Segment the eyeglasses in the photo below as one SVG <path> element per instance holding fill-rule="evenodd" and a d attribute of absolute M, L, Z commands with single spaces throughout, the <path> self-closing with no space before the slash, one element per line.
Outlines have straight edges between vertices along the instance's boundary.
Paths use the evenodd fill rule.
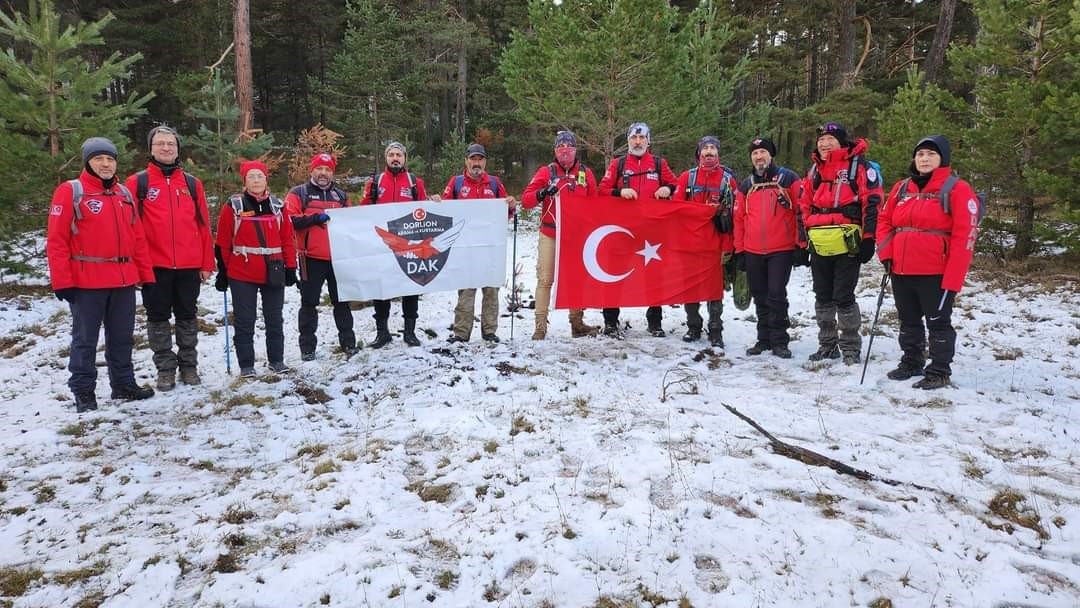
<path fill-rule="evenodd" d="M 154 147 L 163 148 L 176 148 L 177 146 L 176 142 L 168 141 L 163 141 L 161 142 L 155 142 L 151 145 Z"/>

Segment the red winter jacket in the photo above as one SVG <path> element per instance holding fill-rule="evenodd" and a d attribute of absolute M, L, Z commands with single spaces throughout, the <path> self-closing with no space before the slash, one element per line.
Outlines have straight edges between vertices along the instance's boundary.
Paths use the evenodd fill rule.
<path fill-rule="evenodd" d="M 155 282 L 150 253 L 140 220 L 133 204 L 127 200 L 117 184 L 112 191 L 106 192 L 101 179 L 84 170 L 78 179 L 83 192 L 80 204 L 81 219 L 75 219 L 72 185 L 68 182 L 61 183 L 54 191 L 47 231 L 47 254 L 51 283 L 54 290 L 71 288 L 94 289 L 116 288 Z"/>
<path fill-rule="evenodd" d="M 181 169 L 177 169 L 171 176 L 166 176 L 157 165 L 150 163 L 147 167 L 147 197 L 140 203 L 137 199 L 137 174 L 130 175 L 126 181 L 126 186 L 136 201 L 147 239 L 154 267 L 173 269 L 197 269 L 211 272 L 215 266 L 208 208 L 202 182 L 196 179 L 196 193 L 188 192 L 188 184 Z M 196 212 L 202 219 L 201 223 L 196 219 Z"/>
<path fill-rule="evenodd" d="M 285 212 L 292 222 L 298 251 L 308 257 L 328 261 L 332 259 L 327 224 L 313 221 L 313 217 L 327 210 L 348 207 L 349 203 L 347 194 L 332 184 L 329 189 L 323 189 L 309 181 L 290 190 L 285 199 Z"/>
<path fill-rule="evenodd" d="M 727 182 L 728 191 L 734 196 L 738 185 L 729 169 L 720 166 L 715 169 L 709 170 L 698 168 L 694 181 L 694 192 L 689 192 L 691 170 L 685 171 L 679 176 L 673 196 L 673 200 L 696 202 L 715 205 L 723 204 L 721 198 L 723 177 L 726 173 L 728 177 Z M 721 251 L 726 253 L 734 251 L 735 240 L 732 233 L 720 234 Z"/>
<path fill-rule="evenodd" d="M 403 171 L 396 175 L 387 169 L 378 176 L 377 204 L 387 203 L 428 200 L 423 180 L 416 175 Z M 367 181 L 360 203 L 362 205 L 372 204 L 372 181 Z M 412 196 L 412 189 L 409 182 L 409 174 L 415 180 L 416 196 Z"/>
<path fill-rule="evenodd" d="M 444 200 L 463 199 L 484 199 L 501 198 L 506 196 L 505 188 L 497 177 L 491 176 L 487 172 L 483 172 L 478 180 L 474 180 L 466 173 L 451 177 L 441 195 Z M 463 178 L 463 184 L 455 196 L 454 187 L 459 177 Z M 492 191 L 492 181 L 494 181 L 496 190 Z"/>
<path fill-rule="evenodd" d="M 830 152 L 827 159 L 821 159 L 816 151 L 812 154 L 813 166 L 804 179 L 799 203 L 802 219 L 807 229 L 819 226 L 850 224 L 861 225 L 863 238 L 872 238 L 875 233 L 878 209 L 884 196 L 879 175 L 864 162 L 859 162 L 856 172 L 857 195 L 850 185 L 848 173 L 852 158 L 856 156 L 863 156 L 869 147 L 865 140 L 859 138 L 851 148 L 841 148 Z M 815 189 L 815 172 L 819 177 L 819 183 Z M 845 215 L 842 211 L 847 211 L 849 215 Z"/>
<path fill-rule="evenodd" d="M 936 196 L 951 173 L 951 167 L 940 167 L 934 171 L 929 182 L 921 192 L 914 180 L 903 180 L 895 185 L 878 217 L 877 232 L 878 254 L 882 262 L 892 260 L 892 272 L 901 275 L 942 275 L 941 289 L 960 292 L 973 256 L 978 220 L 978 201 L 975 193 L 966 181 L 959 179 L 949 194 L 950 214 L 945 213 L 942 201 Z M 898 191 L 906 184 L 905 192 Z"/>
<path fill-rule="evenodd" d="M 595 178 L 591 170 L 577 161 L 568 172 L 557 163 L 551 163 L 538 169 L 522 194 L 522 206 L 528 210 L 540 205 L 539 193 L 552 184 L 559 189 L 559 196 L 563 203 L 575 202 L 597 194 L 597 186 Z M 540 221 L 540 233 L 555 239 L 556 217 L 555 196 L 548 196 L 543 199 Z"/>
<path fill-rule="evenodd" d="M 737 189 L 734 210 L 734 251 L 762 255 L 793 250 L 796 246 L 805 247 L 805 243 L 800 242 L 799 220 L 797 203 L 801 182 L 799 176 L 789 169 L 770 165 L 763 176 L 753 173 L 742 181 Z"/>
<path fill-rule="evenodd" d="M 659 170 L 656 166 L 657 158 L 650 152 L 646 152 L 642 157 L 626 154 L 623 175 L 619 175 L 619 164 L 621 157 L 614 158 L 610 163 L 599 185 L 599 189 L 601 193 L 619 197 L 621 189 L 630 188 L 636 191 L 639 198 L 655 198 L 655 191 L 664 185 L 674 189 L 677 180 L 666 159 L 661 159 Z"/>
<path fill-rule="evenodd" d="M 238 218 L 229 200 L 222 205 L 218 220 L 216 244 L 220 247 L 228 278 L 256 284 L 264 284 L 266 280 L 266 259 L 282 259 L 286 268 L 296 268 L 296 251 L 292 224 L 281 209 L 273 210 L 272 199 L 256 202 L 250 194 L 243 193 L 243 210 Z M 243 252 L 243 248 L 262 248 L 255 225 L 262 229 L 266 248 L 282 250 L 268 255 Z"/>

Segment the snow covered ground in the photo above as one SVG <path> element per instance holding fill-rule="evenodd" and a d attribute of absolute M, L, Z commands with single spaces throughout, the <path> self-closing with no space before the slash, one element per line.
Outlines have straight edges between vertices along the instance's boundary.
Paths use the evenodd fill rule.
<path fill-rule="evenodd" d="M 259 606 L 621 607 L 636 606 L 917 606 L 1080 607 L 1080 411 L 1080 311 L 1073 292 L 1047 292 L 1035 284 L 1004 293 L 973 284 L 958 298 L 954 387 L 929 393 L 884 378 L 897 359 L 895 312 L 887 301 L 866 384 L 859 386 L 859 367 L 805 364 L 816 343 L 808 269 L 796 269 L 791 282 L 794 360 L 742 354 L 753 341 L 752 310 L 725 309 L 727 355 L 682 342 L 682 308 L 665 308 L 666 339 L 646 336 L 643 309 L 623 310 L 633 327 L 625 341 L 570 337 L 564 310 L 554 312 L 547 342 L 531 342 L 532 311 L 522 311 L 510 342 L 508 317 L 501 319 L 502 343 L 456 346 L 446 344 L 455 296 L 443 293 L 421 299 L 421 326 L 438 334 L 409 349 L 398 339 L 381 351 L 366 349 L 349 362 L 330 352 L 337 343 L 329 309 L 322 309 L 319 360 L 301 364 L 295 338 L 297 291 L 286 291 L 287 375 L 241 381 L 224 370 L 221 296 L 208 284 L 200 298 L 207 330 L 199 345 L 204 383 L 135 403 L 111 403 L 101 367 L 98 414 L 76 416 L 65 383 L 69 317 L 64 304 L 51 298 L 4 300 L 0 312 L 0 606 Z M 883 477 L 929 488 L 864 481 L 773 453 L 766 439 L 722 406 L 734 406 L 781 439 Z M 865 271 L 858 296 L 867 324 L 872 316 L 880 267 Z M 518 244 L 524 285 L 532 289 L 536 235 L 524 232 Z M 140 380 L 153 382 L 150 352 L 143 346 L 135 355 Z M 356 312 L 358 334 L 369 340 L 375 331 L 369 309 Z M 261 331 L 256 336 L 260 373 L 266 373 Z M 400 328 L 400 308 L 394 304 L 391 328 Z"/>

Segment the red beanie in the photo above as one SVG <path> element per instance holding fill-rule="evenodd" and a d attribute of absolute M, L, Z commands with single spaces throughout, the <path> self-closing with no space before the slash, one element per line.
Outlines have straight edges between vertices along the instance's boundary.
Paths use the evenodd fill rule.
<path fill-rule="evenodd" d="M 257 169 L 263 172 L 265 176 L 269 176 L 269 170 L 264 162 L 257 160 L 246 160 L 241 162 L 239 172 L 242 180 L 246 180 L 246 174 L 253 169 Z"/>
<path fill-rule="evenodd" d="M 313 170 L 317 167 L 321 166 L 328 167 L 332 172 L 336 170 L 336 160 L 330 153 L 318 153 L 312 157 L 309 168 Z"/>

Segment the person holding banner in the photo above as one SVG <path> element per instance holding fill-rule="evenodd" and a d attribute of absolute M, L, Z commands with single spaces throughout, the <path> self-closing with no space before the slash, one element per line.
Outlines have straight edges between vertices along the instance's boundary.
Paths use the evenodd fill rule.
<path fill-rule="evenodd" d="M 807 230 L 811 257 L 810 263 L 815 297 L 815 314 L 819 329 L 819 349 L 808 358 L 812 361 L 843 358 L 844 365 L 855 365 L 861 361 L 861 314 L 855 295 L 861 265 L 871 260 L 875 252 L 875 234 L 878 210 L 883 198 L 883 188 L 877 171 L 864 157 L 869 147 L 864 139 L 850 140 L 845 128 L 838 123 L 830 122 L 817 129 L 816 149 L 812 154 L 813 164 L 803 181 L 799 204 L 802 218 Z"/>
<path fill-rule="evenodd" d="M 330 153 L 314 154 L 310 162 L 310 176 L 308 181 L 291 189 L 285 198 L 285 207 L 294 228 L 299 256 L 299 279 L 298 286 L 301 296 L 301 304 L 298 314 L 299 344 L 302 361 L 314 361 L 317 343 L 318 313 L 316 309 L 325 283 L 328 289 L 341 350 L 348 359 L 359 351 L 353 327 L 354 321 L 349 303 L 339 301 L 337 283 L 332 264 L 327 224 L 330 218 L 325 210 L 349 207 L 348 195 L 334 183 L 336 160 Z"/>
<path fill-rule="evenodd" d="M 538 243 L 535 324 L 532 340 L 546 339 L 552 287 L 555 273 L 556 221 L 555 196 L 560 196 L 563 202 L 572 203 L 597 194 L 597 183 L 591 170 L 579 162 L 577 155 L 577 142 L 575 134 L 570 131 L 558 131 L 554 144 L 554 162 L 539 168 L 525 189 L 522 198 L 522 204 L 527 210 L 541 205 L 540 230 Z M 577 308 L 569 310 L 569 320 L 573 337 L 596 336 L 597 328 L 584 323 L 584 309 Z"/>
<path fill-rule="evenodd" d="M 262 161 L 242 161 L 239 171 L 244 184 L 244 192 L 232 195 L 221 209 L 217 225 L 218 276 L 215 287 L 220 291 L 231 290 L 234 308 L 234 344 L 242 378 L 255 377 L 254 333 L 258 298 L 261 294 L 267 356 L 270 369 L 277 374 L 290 370 L 284 362 L 284 341 L 282 313 L 285 287 L 296 284 L 296 252 L 292 222 L 283 214 L 284 203 L 269 193 L 268 185 L 268 168 Z"/>
<path fill-rule="evenodd" d="M 384 150 L 385 169 L 366 184 L 361 201 L 362 205 L 428 200 L 423 180 L 406 169 L 407 151 L 402 143 L 392 140 Z M 415 347 L 421 346 L 415 332 L 416 323 L 418 316 L 419 295 L 401 296 L 401 304 L 404 321 L 403 339 L 408 346 Z M 390 300 L 375 300 L 374 305 L 377 334 L 370 346 L 377 349 L 385 346 L 393 340 L 388 329 L 388 320 L 390 309 Z M 437 196 L 431 200 L 440 200 Z"/>
<path fill-rule="evenodd" d="M 732 203 L 737 187 L 733 172 L 721 165 L 719 158 L 719 139 L 714 136 L 708 135 L 699 139 L 695 154 L 698 166 L 682 173 L 675 190 L 674 200 L 698 202 L 713 206 L 716 210 L 713 221 L 721 240 L 721 257 L 713 261 L 721 268 L 720 281 L 723 282 L 723 259 L 730 255 L 733 247 L 732 228 Z M 721 290 L 721 298 L 707 303 L 709 315 L 708 334 L 711 345 L 724 349 L 722 316 L 723 303 Z M 690 343 L 701 338 L 703 325 L 699 302 L 684 303 L 688 330 L 683 340 Z"/>
<path fill-rule="evenodd" d="M 647 123 L 637 122 L 629 126 L 627 133 L 628 154 L 612 159 L 599 185 L 600 192 L 628 200 L 649 199 L 669 199 L 675 190 L 678 180 L 665 159 L 651 153 L 651 132 Z M 662 310 L 661 306 L 649 306 L 646 312 L 648 333 L 656 337 L 663 337 L 665 333 L 661 326 Z M 621 336 L 619 321 L 620 308 L 604 308 L 604 334 L 616 338 Z"/>
<path fill-rule="evenodd" d="M 799 247 L 805 248 L 805 243 L 800 243 L 801 224 L 796 203 L 801 182 L 795 171 L 774 165 L 775 144 L 767 138 L 757 137 L 750 142 L 749 151 L 753 172 L 738 185 L 733 213 L 736 266 L 746 270 L 750 290 L 755 305 L 757 338 L 755 344 L 746 350 L 746 355 L 758 355 L 767 351 L 780 358 L 791 358 L 789 328 L 787 285 L 792 271 L 794 251 Z"/>
<path fill-rule="evenodd" d="M 516 199 L 508 193 L 498 177 L 486 173 L 486 150 L 483 145 L 475 143 L 468 146 L 466 152 L 465 171 L 449 180 L 442 194 L 442 200 L 505 198 L 511 216 L 515 211 Z M 447 340 L 452 343 L 469 341 L 474 323 L 476 288 L 459 289 L 452 334 Z M 482 287 L 481 326 L 481 339 L 490 342 L 500 342 L 496 332 L 498 323 L 499 301 L 499 286 Z"/>

